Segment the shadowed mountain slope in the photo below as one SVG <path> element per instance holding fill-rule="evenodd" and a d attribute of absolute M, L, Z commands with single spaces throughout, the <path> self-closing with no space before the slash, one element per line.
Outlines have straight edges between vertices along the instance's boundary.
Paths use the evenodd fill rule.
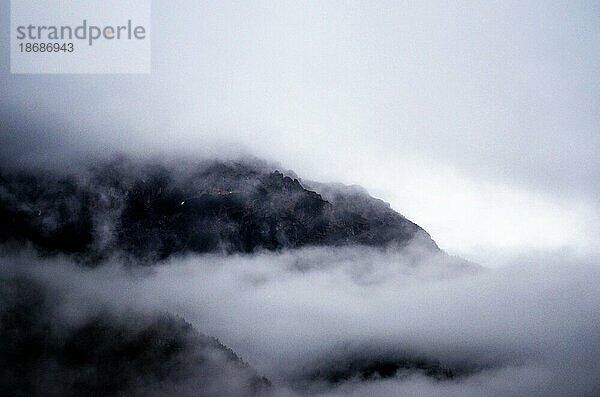
<path fill-rule="evenodd" d="M 0 394 L 6 396 L 155 395 L 194 395 L 217 396 L 225 395 L 244 396 L 267 393 L 271 384 L 216 339 L 201 334 L 181 318 L 168 314 L 143 315 L 129 312 L 118 314 L 102 311 L 89 314 L 80 313 L 74 317 L 73 308 L 60 307 L 62 291 L 56 291 L 33 280 L 25 275 L 2 274 L 0 278 L 2 285 L 0 295 Z"/>

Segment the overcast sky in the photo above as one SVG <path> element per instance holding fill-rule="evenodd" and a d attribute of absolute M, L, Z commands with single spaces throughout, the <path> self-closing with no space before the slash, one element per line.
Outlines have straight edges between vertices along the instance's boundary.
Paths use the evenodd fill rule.
<path fill-rule="evenodd" d="M 494 252 L 517 252 L 530 249 L 597 252 L 600 232 L 600 9 L 598 2 L 504 2 L 487 6 L 477 2 L 452 5 L 420 2 L 382 1 L 347 2 L 153 1 L 153 62 L 151 75 L 10 75 L 8 52 L 8 0 L 1 0 L 0 110 L 3 122 L 1 156 L 52 160 L 56 157 L 95 151 L 121 151 L 139 153 L 185 152 L 202 156 L 234 152 L 240 148 L 257 156 L 277 161 L 306 178 L 361 185 L 428 230 L 442 248 L 476 260 L 489 261 Z"/>

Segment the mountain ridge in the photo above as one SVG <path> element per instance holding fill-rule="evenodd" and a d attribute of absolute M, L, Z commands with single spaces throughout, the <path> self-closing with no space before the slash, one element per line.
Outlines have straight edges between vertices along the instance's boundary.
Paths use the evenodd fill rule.
<path fill-rule="evenodd" d="M 0 241 L 6 244 L 28 242 L 43 252 L 75 254 L 92 261 L 118 251 L 139 259 L 161 260 L 184 252 L 205 253 L 211 252 L 238 253 L 316 246 L 364 245 L 377 247 L 402 246 L 416 240 L 433 251 L 440 251 L 427 232 L 395 211 L 384 201 L 372 197 L 363 189 L 301 180 L 292 172 L 281 171 L 268 163 L 253 161 L 212 161 L 197 163 L 140 162 L 121 157 L 108 162 L 92 164 L 79 173 L 69 172 L 62 175 L 56 172 L 2 171 L 0 182 L 0 220 L 6 226 L 0 235 Z"/>

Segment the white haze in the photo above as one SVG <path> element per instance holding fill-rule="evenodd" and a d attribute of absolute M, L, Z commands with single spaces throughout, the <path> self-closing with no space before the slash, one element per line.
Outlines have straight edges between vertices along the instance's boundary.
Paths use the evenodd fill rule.
<path fill-rule="evenodd" d="M 458 2 L 350 1 L 240 1 L 153 0 L 152 75 L 81 76 L 10 75 L 8 56 L 0 58 L 0 110 L 6 116 L 0 155 L 39 162 L 120 150 L 134 154 L 207 152 L 216 156 L 242 147 L 257 156 L 279 161 L 305 178 L 361 185 L 427 230 L 442 247 L 478 260 L 495 261 L 489 250 L 572 249 L 598 252 L 599 240 L 600 148 L 600 10 L 597 2 L 548 1 Z M 9 27 L 9 0 L 0 1 L 0 23 Z M 8 54 L 8 28 L 0 30 L 0 49 Z"/>
<path fill-rule="evenodd" d="M 66 292 L 62 304 L 65 322 L 75 322 L 100 308 L 111 307 L 115 310 L 167 311 L 181 315 L 201 332 L 218 338 L 274 383 L 277 395 L 295 395 L 308 392 L 322 395 L 591 395 L 599 393 L 600 352 L 600 266 L 564 255 L 524 258 L 501 269 L 488 270 L 439 256 L 431 256 L 414 247 L 403 253 L 370 249 L 340 248 L 315 248 L 250 255 L 192 255 L 149 268 L 123 268 L 116 258 L 106 266 L 85 270 L 66 259 L 40 259 L 31 254 L 3 257 L 3 268 L 29 273 L 37 280 Z M 291 380 L 340 351 L 352 352 L 361 348 L 382 352 L 400 350 L 414 356 L 437 360 L 446 365 L 473 364 L 482 369 L 471 376 L 442 381 L 432 380 L 416 374 L 391 379 L 360 382 L 353 380 L 332 388 L 315 385 L 299 391 Z"/>

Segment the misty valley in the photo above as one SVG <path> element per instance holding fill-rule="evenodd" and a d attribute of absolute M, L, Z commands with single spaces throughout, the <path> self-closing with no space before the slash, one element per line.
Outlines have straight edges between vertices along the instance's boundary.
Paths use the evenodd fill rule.
<path fill-rule="evenodd" d="M 0 212 L 2 252 L 2 287 L 0 295 L 0 388 L 2 395 L 292 395 L 386 395 L 395 391 L 447 395 L 479 394 L 485 390 L 499 395 L 515 393 L 545 394 L 570 384 L 584 392 L 597 386 L 585 376 L 599 368 L 594 358 L 598 346 L 597 311 L 600 293 L 588 276 L 599 271 L 581 263 L 569 273 L 555 266 L 544 270 L 515 267 L 496 272 L 443 252 L 423 229 L 359 187 L 305 181 L 292 172 L 257 159 L 219 160 L 134 160 L 123 156 L 89 163 L 77 171 L 24 167 L 3 169 L 0 181 Z M 572 301 L 568 291 L 575 286 L 587 292 L 579 302 Z M 575 336 L 580 347 L 571 356 L 563 350 Z"/>

